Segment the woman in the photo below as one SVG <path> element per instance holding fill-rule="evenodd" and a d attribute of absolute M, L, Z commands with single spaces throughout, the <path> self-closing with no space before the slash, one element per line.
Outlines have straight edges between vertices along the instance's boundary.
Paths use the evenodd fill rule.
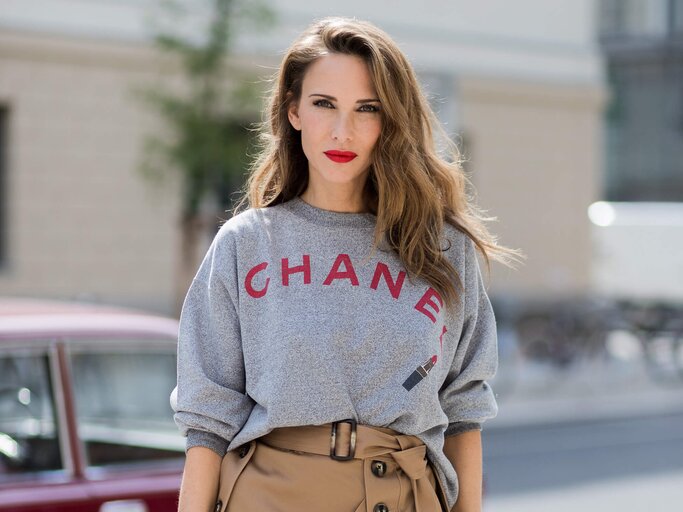
<path fill-rule="evenodd" d="M 499 246 L 483 225 L 483 218 L 465 194 L 467 180 L 459 165 L 437 156 L 432 131 L 438 127 L 410 66 L 394 42 L 371 23 L 343 18 L 326 18 L 311 25 L 289 49 L 278 72 L 263 127 L 263 149 L 254 165 L 242 205 L 248 199 L 251 207 L 227 220 L 214 239 L 189 290 L 182 310 L 178 352 L 178 385 L 171 398 L 177 424 L 187 439 L 187 458 L 180 496 L 179 510 L 280 511 L 323 510 L 336 511 L 481 510 L 481 423 L 498 412 L 488 380 L 497 369 L 496 326 L 474 250 L 508 263 L 518 252 Z"/>

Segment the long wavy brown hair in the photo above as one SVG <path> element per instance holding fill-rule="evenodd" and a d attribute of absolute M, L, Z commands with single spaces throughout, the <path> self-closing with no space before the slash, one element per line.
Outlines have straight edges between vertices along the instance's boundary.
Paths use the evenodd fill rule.
<path fill-rule="evenodd" d="M 460 303 L 462 281 L 455 268 L 444 255 L 443 223 L 449 223 L 469 237 L 483 256 L 490 273 L 490 258 L 511 266 L 524 257 L 520 251 L 503 247 L 483 223 L 497 218 L 485 216 L 475 203 L 471 183 L 461 164 L 461 157 L 457 147 L 444 132 L 423 93 L 411 65 L 393 40 L 383 31 L 371 23 L 350 18 L 330 17 L 315 21 L 289 48 L 274 78 L 263 120 L 259 128 L 260 151 L 253 163 L 241 199 L 234 209 L 234 215 L 248 202 L 251 208 L 267 207 L 285 202 L 303 193 L 308 185 L 308 162 L 302 149 L 301 134 L 291 126 L 287 114 L 290 104 L 300 99 L 302 84 L 308 65 L 330 52 L 358 56 L 366 62 L 381 105 L 381 133 L 372 154 L 370 171 L 363 191 L 366 209 L 377 216 L 372 252 L 379 247 L 395 251 L 404 265 L 410 280 L 421 276 L 436 290 L 447 305 Z M 434 137 L 435 132 L 446 152 L 447 158 L 440 156 Z"/>

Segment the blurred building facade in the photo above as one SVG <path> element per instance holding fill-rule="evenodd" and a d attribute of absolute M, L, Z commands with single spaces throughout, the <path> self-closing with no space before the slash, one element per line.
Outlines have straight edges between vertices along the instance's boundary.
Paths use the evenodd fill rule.
<path fill-rule="evenodd" d="M 81 295 L 170 313 L 178 255 L 179 186 L 172 183 L 159 190 L 143 181 L 137 170 L 143 135 L 158 127 L 155 118 L 130 98 L 130 87 L 157 78 L 160 67 L 145 23 L 156 2 L 149 0 L 79 2 L 71 0 L 0 2 L 0 194 L 0 294 L 72 298 Z M 394 37 L 415 66 L 446 130 L 461 138 L 480 205 L 500 220 L 490 225 L 505 245 L 521 248 L 529 258 L 517 272 L 494 264 L 490 295 L 526 298 L 583 293 L 590 288 L 591 245 L 587 206 L 601 198 L 602 114 L 606 99 L 602 61 L 597 40 L 597 3 L 593 0 L 544 2 L 537 0 L 476 2 L 435 0 L 401 5 L 385 0 L 371 3 L 351 0 L 344 3 L 271 0 L 277 23 L 268 33 L 241 33 L 236 46 L 238 57 L 266 78 L 275 68 L 288 44 L 313 18 L 332 14 L 363 17 L 377 24 Z"/>
<path fill-rule="evenodd" d="M 601 195 L 607 202 L 596 205 L 593 216 L 594 274 L 594 289 L 601 294 L 622 299 L 683 305 L 683 264 L 680 256 L 683 251 L 683 0 L 601 0 L 599 18 L 600 42 L 605 58 L 606 77 L 611 94 L 605 117 L 605 169 Z"/>
<path fill-rule="evenodd" d="M 683 0 L 638 0 L 634 1 L 602 0 L 600 4 L 600 42 L 606 58 L 607 79 L 612 93 L 606 119 L 606 165 L 604 198 L 611 201 L 648 201 L 683 202 Z"/>

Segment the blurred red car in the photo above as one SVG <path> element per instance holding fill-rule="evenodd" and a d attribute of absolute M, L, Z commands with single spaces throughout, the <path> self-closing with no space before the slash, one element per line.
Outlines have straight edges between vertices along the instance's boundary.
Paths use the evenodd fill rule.
<path fill-rule="evenodd" d="M 0 298 L 0 511 L 25 512 L 49 511 L 60 512 L 176 512 L 184 459 L 184 440 L 174 423 L 168 398 L 176 383 L 176 350 L 178 323 L 173 319 L 117 308 L 72 303 Z"/>

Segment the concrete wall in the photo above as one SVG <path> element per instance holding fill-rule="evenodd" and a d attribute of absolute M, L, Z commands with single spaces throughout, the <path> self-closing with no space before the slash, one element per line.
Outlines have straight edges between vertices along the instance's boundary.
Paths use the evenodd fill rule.
<path fill-rule="evenodd" d="M 158 193 L 144 182 L 137 170 L 143 135 L 154 127 L 153 121 L 128 95 L 132 86 L 150 79 L 154 74 L 149 52 L 107 44 L 3 31 L 0 35 L 0 103 L 9 107 L 9 143 L 7 159 L 8 264 L 0 269 L 0 294 L 33 295 L 52 297 L 87 296 L 117 303 L 141 306 L 164 311 L 169 310 L 177 249 L 176 221 L 179 211 L 176 187 Z"/>
<path fill-rule="evenodd" d="M 590 204 L 598 199 L 601 158 L 601 120 L 596 114 L 605 100 L 601 90 L 591 86 L 564 86 L 475 79 L 462 79 L 461 90 L 464 132 L 469 140 L 473 181 L 479 193 L 479 204 L 500 220 L 490 226 L 500 236 L 502 242 L 522 249 L 529 256 L 524 266 L 514 272 L 502 267 L 495 267 L 494 291 L 511 295 L 532 296 L 568 295 L 587 291 L 591 285 L 590 270 L 592 253 L 589 222 L 587 210 Z"/>

